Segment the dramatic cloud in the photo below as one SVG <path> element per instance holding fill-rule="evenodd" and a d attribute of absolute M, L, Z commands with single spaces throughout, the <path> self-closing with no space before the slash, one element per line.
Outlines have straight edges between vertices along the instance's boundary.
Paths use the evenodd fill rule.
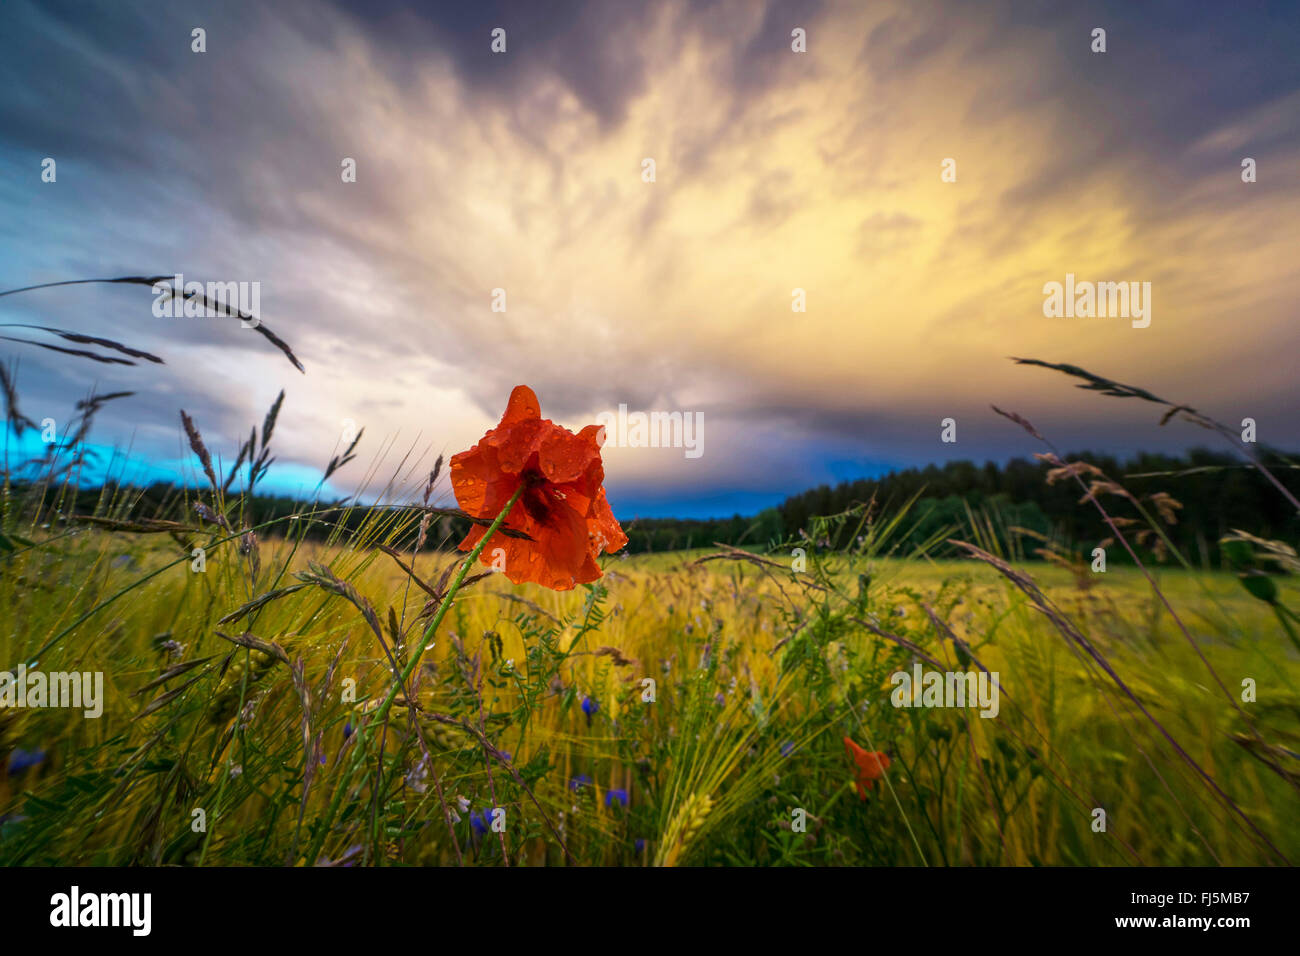
<path fill-rule="evenodd" d="M 954 458 L 999 459 L 1032 451 L 1023 434 L 988 412 L 989 402 L 1021 411 L 1065 447 L 1123 450 L 1190 445 L 1205 436 L 1156 427 L 1151 410 L 1077 391 L 1053 373 L 1011 366 L 1009 354 L 1076 363 L 1233 421 L 1250 415 L 1272 445 L 1296 446 L 1295 309 L 1300 277 L 1292 234 L 1300 211 L 1300 18 L 1267 4 L 973 5 L 954 3 L 487 3 L 434 5 L 363 0 L 334 4 L 8 4 L 0 37 L 0 286 L 140 273 L 261 282 L 263 318 L 304 360 L 302 376 L 259 335 L 225 319 L 155 319 L 147 288 L 79 286 L 0 298 L 0 321 L 50 324 L 121 339 L 164 356 L 166 367 L 107 368 L 9 343 L 28 415 L 62 420 L 91 387 L 138 392 L 102 413 L 97 438 L 172 468 L 184 460 L 176 410 L 187 408 L 228 456 L 283 386 L 289 392 L 275 444 L 287 477 L 308 483 L 335 451 L 346 420 L 365 427 L 373 490 L 475 440 L 496 418 L 513 384 L 532 384 L 548 416 L 577 427 L 616 407 L 704 412 L 705 454 L 692 460 L 679 449 L 607 449 L 610 496 L 621 515 L 741 511 L 855 471 Z M 1136 330 L 1126 318 L 1044 318 L 1043 285 L 1066 277 L 1152 283 L 1152 324 Z M 958 420 L 957 444 L 939 442 L 940 419 Z M 57 183 L 40 182 L 42 158 L 58 161 Z M 207 30 L 207 53 L 190 52 L 193 28 Z M 1257 160 L 1258 182 L 1242 183 L 1242 158 Z M 490 51 L 493 28 L 506 29 L 507 53 Z M 793 28 L 807 30 L 807 53 L 791 52 Z M 1107 29 L 1107 53 L 1089 49 L 1096 26 Z M 343 158 L 356 159 L 357 182 L 340 181 Z M 793 289 L 805 290 L 807 312 L 791 312 Z M 357 468 L 336 486 L 356 488 L 367 469 Z M 507 311 L 491 311 L 494 289 L 505 289 Z M 941 181 L 941 162 L 952 158 L 957 181 Z M 642 181 L 643 159 L 655 160 L 655 182 Z"/>

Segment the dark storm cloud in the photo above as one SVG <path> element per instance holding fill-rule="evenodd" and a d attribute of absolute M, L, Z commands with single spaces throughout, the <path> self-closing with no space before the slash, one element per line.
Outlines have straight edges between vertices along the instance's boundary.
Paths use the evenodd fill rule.
<path fill-rule="evenodd" d="M 812 68 L 814 60 L 790 58 L 792 31 L 796 26 L 807 31 L 809 45 L 820 42 L 815 29 L 826 7 L 824 0 L 778 0 L 767 5 L 761 25 L 747 44 L 730 60 L 732 88 L 738 97 L 757 96 L 773 86 L 786 82 Z M 720 36 L 718 45 L 726 47 Z"/>
<path fill-rule="evenodd" d="M 1222 3 L 1167 0 L 1138 4 L 1110 0 L 1096 5 L 1051 4 L 1014 7 L 1013 23 L 1050 30 L 1059 68 L 1046 82 L 1047 91 L 1063 107 L 1057 135 L 1073 148 L 1061 151 L 1061 164 L 1002 196 L 1007 207 L 1034 202 L 1059 190 L 1062 182 L 1076 182 L 1118 157 L 1131 163 L 1136 157 L 1167 173 L 1145 179 L 1144 191 L 1151 207 L 1181 191 L 1190 179 L 1222 167 L 1222 157 L 1191 149 L 1208 131 L 1228 126 L 1272 103 L 1284 100 L 1300 87 L 1300 9 L 1293 4 L 1265 2 Z M 1265 153 L 1300 142 L 1300 123 L 1275 126 L 1248 144 L 1252 152 Z M 1102 55 L 1091 52 L 1091 31 L 1098 27 L 1106 30 L 1107 52 Z M 1007 99 L 1002 108 L 1016 109 L 1016 99 Z"/>
<path fill-rule="evenodd" d="M 103 368 L 15 346 L 28 414 L 63 416 L 89 385 L 141 393 L 101 418 L 105 427 L 173 456 L 178 406 L 192 411 L 215 442 L 245 432 L 283 385 L 290 389 L 282 438 L 307 462 L 333 415 L 368 417 L 378 434 L 414 419 L 442 437 L 446 418 L 496 417 L 512 384 L 532 382 L 552 417 L 578 419 L 612 406 L 706 409 L 720 453 L 715 472 L 682 471 L 627 487 L 699 494 L 798 488 L 826 478 L 827 462 L 999 457 L 1022 440 L 982 412 L 964 432 L 971 450 L 939 447 L 933 439 L 946 399 L 937 366 L 926 366 L 893 394 L 874 393 L 875 379 L 975 331 L 996 362 L 1010 349 L 986 341 L 1006 325 L 1005 303 L 1042 284 L 1041 268 L 1014 271 L 1048 225 L 1118 194 L 1135 241 L 1120 253 L 1160 280 L 1187 251 L 1210 258 L 1225 240 L 1187 230 L 1177 249 L 1160 247 L 1159 227 L 1177 233 L 1192 212 L 1252 222 L 1260 207 L 1205 189 L 1249 148 L 1267 172 L 1249 199 L 1289 201 L 1295 187 L 1279 169 L 1300 143 L 1300 18 L 1290 3 L 899 4 L 891 8 L 827 2 L 480 2 L 84 3 L 13 0 L 0 11 L 0 288 L 65 278 L 145 272 L 262 280 L 265 321 L 293 344 L 310 369 L 302 378 L 255 334 L 202 321 L 176 326 L 150 317 L 148 290 L 60 289 L 0 300 L 2 317 L 114 335 L 164 356 L 166 367 Z M 933 289 L 944 290 L 946 264 L 980 249 L 998 277 L 960 284 L 942 301 L 899 300 L 892 285 L 865 295 L 873 320 L 916 329 L 893 353 L 857 333 L 862 298 L 843 297 L 837 326 L 795 326 L 745 355 L 746 338 L 768 328 L 763 298 L 786 264 L 788 230 L 817 249 L 815 302 L 866 272 L 934 268 Z M 964 135 L 1011 129 L 1030 160 L 979 170 L 979 187 L 936 202 L 907 191 L 936 147 L 960 149 Z M 1062 424 L 1061 442 L 1114 438 L 1103 406 Z M 498 284 L 511 286 L 511 312 L 484 317 L 487 294 Z M 852 207 L 839 236 L 799 231 L 819 216 L 831 225 L 840 207 Z M 638 163 L 650 150 L 661 159 L 659 184 L 640 189 Z M 58 157 L 58 189 L 40 188 L 38 162 Z M 359 159 L 359 181 L 340 189 L 341 156 Z M 1217 305 L 1235 297 L 1208 278 L 1197 294 Z M 1095 238 L 1086 218 L 1063 241 L 1066 251 Z M 808 29 L 809 56 L 790 55 L 790 30 Z M 1091 27 L 1108 29 L 1108 54 L 1088 52 Z M 507 29 L 509 56 L 490 53 L 491 29 Z M 1268 352 L 1245 337 L 1231 346 L 1239 360 Z M 190 53 L 190 29 L 207 29 L 208 54 Z M 1285 418 L 1285 395 L 1262 399 L 1265 413 Z M 1287 306 L 1281 286 L 1268 298 L 1269 316 Z"/>
<path fill-rule="evenodd" d="M 655 4 L 604 3 L 599 0 L 559 0 L 531 3 L 488 0 L 466 3 L 414 3 L 397 0 L 340 0 L 339 5 L 370 38 L 395 53 L 392 61 L 400 72 L 401 64 L 417 62 L 432 46 L 450 55 L 465 86 L 478 95 L 506 103 L 540 75 L 558 75 L 572 91 L 606 126 L 618 123 L 629 100 L 644 88 L 646 65 L 639 45 L 656 10 Z M 496 27 L 506 30 L 508 56 L 496 56 L 490 50 L 491 33 Z"/>

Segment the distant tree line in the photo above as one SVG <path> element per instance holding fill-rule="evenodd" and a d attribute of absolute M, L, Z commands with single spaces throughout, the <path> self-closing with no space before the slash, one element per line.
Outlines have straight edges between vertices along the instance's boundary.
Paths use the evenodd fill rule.
<path fill-rule="evenodd" d="M 1032 558 L 1041 539 L 1050 539 L 1083 554 L 1111 535 L 1092 503 L 1080 501 L 1085 492 L 1072 477 L 1049 483 L 1050 463 L 1016 458 L 1004 464 L 957 461 L 810 489 L 756 515 L 711 519 L 640 519 L 624 522 L 631 553 L 658 552 L 726 544 L 761 550 L 782 542 L 812 538 L 815 519 L 871 504 L 875 520 L 884 520 L 915 497 L 915 502 L 890 543 L 906 550 L 948 529 L 969 537 L 972 515 L 990 529 L 1006 552 Z M 1087 452 L 1067 456 L 1067 460 L 1088 462 L 1127 490 L 1150 514 L 1166 516 L 1160 523 L 1170 540 L 1193 564 L 1219 564 L 1218 539 L 1235 528 L 1294 545 L 1300 538 L 1300 517 L 1276 488 L 1256 470 L 1230 454 L 1197 449 L 1182 456 L 1143 453 L 1124 461 Z M 242 528 L 275 521 L 268 534 L 292 534 L 320 540 L 335 532 L 356 531 L 367 519 L 405 519 L 410 530 L 393 543 L 409 548 L 421 511 L 417 507 L 377 508 L 341 502 L 309 505 L 291 497 L 258 494 L 250 499 L 231 498 L 246 514 L 230 516 Z M 85 488 L 63 502 L 62 515 L 111 515 L 124 523 L 143 517 L 196 524 L 195 500 L 211 501 L 204 491 L 157 484 L 143 488 Z M 440 515 L 431 527 L 426 548 L 451 547 L 468 532 L 468 520 Z M 1140 518 L 1133 504 L 1115 493 L 1099 493 L 1098 499 L 1113 517 Z M 1281 460 L 1270 470 L 1293 493 L 1300 497 L 1300 471 Z M 811 541 L 814 548 L 839 549 L 853 545 L 851 522 L 826 539 Z M 1124 562 L 1121 547 L 1109 548 L 1108 561 Z M 1145 525 L 1128 525 L 1135 536 Z M 1098 476 L 1083 474 L 1085 484 Z M 313 517 L 290 520 L 312 511 Z"/>
<path fill-rule="evenodd" d="M 1085 553 L 1111 535 L 1093 504 L 1079 502 L 1085 492 L 1071 477 L 1048 484 L 1049 463 L 1018 458 L 1003 464 L 962 461 L 898 471 L 882 477 L 824 485 L 786 499 L 782 504 L 753 516 L 708 520 L 642 519 L 628 525 L 629 551 L 638 552 L 709 546 L 716 542 L 754 547 L 813 534 L 812 517 L 836 514 L 873 501 L 878 512 L 887 516 L 915 496 L 919 498 L 901 527 L 898 542 L 905 546 L 918 543 L 947 527 L 965 528 L 971 512 L 992 517 L 1000 535 L 1015 527 L 1077 546 Z M 1194 564 L 1219 564 L 1217 540 L 1233 528 L 1295 544 L 1300 537 L 1300 515 L 1262 474 L 1232 454 L 1198 449 L 1181 456 L 1146 453 L 1124 460 L 1086 452 L 1066 456 L 1067 461 L 1087 461 L 1131 493 L 1151 515 L 1162 511 L 1150 496 L 1163 492 L 1182 506 L 1163 508 L 1177 523 L 1161 522 L 1171 542 Z M 1137 510 L 1120 495 L 1099 493 L 1098 499 L 1113 517 L 1139 518 Z M 1294 494 L 1300 497 L 1300 473 L 1284 461 L 1269 466 L 1275 476 Z M 845 529 L 836 540 L 814 542 L 821 547 L 842 548 L 851 544 Z M 1030 559 L 1037 544 L 1031 536 L 1018 534 Z M 1107 549 L 1112 560 L 1123 561 L 1122 547 Z M 1097 476 L 1083 475 L 1086 485 Z M 1009 553 L 1011 541 L 1002 540 Z"/>

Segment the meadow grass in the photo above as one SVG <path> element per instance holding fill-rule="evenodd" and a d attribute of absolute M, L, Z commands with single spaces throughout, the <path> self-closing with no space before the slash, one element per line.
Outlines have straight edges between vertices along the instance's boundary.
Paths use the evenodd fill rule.
<path fill-rule="evenodd" d="M 1234 706 L 1136 568 L 1112 568 L 1085 587 L 1064 567 L 1019 564 L 1106 658 L 1145 707 L 1236 806 L 1217 796 L 1113 681 L 996 569 L 982 562 L 889 556 L 885 522 L 873 526 L 857 554 L 809 554 L 807 570 L 794 572 L 788 549 L 763 558 L 688 552 L 609 559 L 600 583 L 560 593 L 490 575 L 460 591 L 411 678 L 380 726 L 368 728 L 428 622 L 429 595 L 378 545 L 399 541 L 411 519 L 370 519 L 352 539 L 307 543 L 270 532 L 240 549 L 241 536 L 213 530 L 203 573 L 192 569 L 191 553 L 154 536 L 83 526 L 45 532 L 2 558 L 0 662 L 106 674 L 107 700 L 100 720 L 61 709 L 0 710 L 0 753 L 45 751 L 43 763 L 0 780 L 0 864 L 747 864 L 778 865 L 1273 864 L 1300 858 L 1295 785 L 1261 758 L 1300 750 L 1300 663 L 1273 615 L 1229 574 L 1160 569 L 1157 582 L 1229 692 L 1255 680 L 1257 701 Z M 959 670 L 961 653 L 1001 676 L 1001 712 L 990 720 L 970 710 L 892 707 L 889 675 L 921 656 Z M 866 800 L 858 798 L 844 736 L 893 760 Z M 459 559 L 446 551 L 409 552 L 401 559 L 431 589 Z M 265 652 L 231 642 L 248 634 Z"/>

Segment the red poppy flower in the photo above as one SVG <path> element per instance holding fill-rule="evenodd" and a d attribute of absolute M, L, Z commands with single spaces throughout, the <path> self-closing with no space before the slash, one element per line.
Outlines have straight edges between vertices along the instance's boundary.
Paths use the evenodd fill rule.
<path fill-rule="evenodd" d="M 843 740 L 846 751 L 856 764 L 856 784 L 860 799 L 866 800 L 866 791 L 873 788 L 872 781 L 880 778 L 891 763 L 889 756 L 882 752 L 866 751 L 846 736 Z"/>
<path fill-rule="evenodd" d="M 591 424 L 577 434 L 540 417 L 540 406 L 532 389 L 521 385 L 513 390 L 501 422 L 471 449 L 453 456 L 450 463 L 451 484 L 461 509 L 477 518 L 494 519 L 520 487 L 524 490 L 503 524 L 527 534 L 532 540 L 498 535 L 483 548 L 481 563 L 493 567 L 495 550 L 503 548 L 505 575 L 515 583 L 534 582 L 559 591 L 600 578 L 601 572 L 595 558 L 603 551 L 613 553 L 628 543 L 608 504 L 602 484 L 604 473 L 599 449 L 604 439 L 602 428 Z M 473 549 L 487 529 L 475 524 L 459 546 L 463 552 Z"/>

